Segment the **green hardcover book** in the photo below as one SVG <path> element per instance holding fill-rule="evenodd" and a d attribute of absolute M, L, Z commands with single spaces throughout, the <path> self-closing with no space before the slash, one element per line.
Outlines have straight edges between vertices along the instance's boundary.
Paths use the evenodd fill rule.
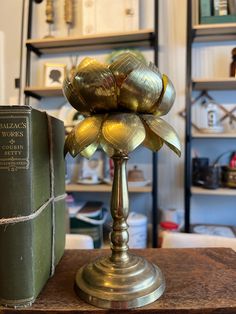
<path fill-rule="evenodd" d="M 65 235 L 65 172 L 63 152 L 64 140 L 64 125 L 61 121 L 28 106 L 0 106 L 0 186 L 1 190 L 0 215 L 0 303 L 5 306 L 17 307 L 31 305 L 49 278 L 54 272 L 54 268 L 60 259 L 64 251 Z"/>
<path fill-rule="evenodd" d="M 235 23 L 236 21 L 236 15 L 227 15 L 223 16 L 219 16 L 203 17 L 201 19 L 201 24 L 212 24 L 229 23 Z"/>
<path fill-rule="evenodd" d="M 210 0 L 200 0 L 199 4 L 200 6 L 200 18 L 202 17 L 211 16 L 212 14 L 212 1 Z"/>

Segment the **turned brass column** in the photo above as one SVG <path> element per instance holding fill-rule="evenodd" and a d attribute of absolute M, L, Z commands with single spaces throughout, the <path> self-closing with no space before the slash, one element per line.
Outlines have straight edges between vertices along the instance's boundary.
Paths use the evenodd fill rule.
<path fill-rule="evenodd" d="M 128 252 L 128 242 L 129 238 L 128 231 L 128 225 L 126 221 L 128 217 L 129 211 L 128 188 L 126 174 L 126 165 L 128 158 L 127 156 L 119 156 L 117 155 L 112 157 L 114 164 L 114 178 L 112 187 L 111 208 L 111 213 L 113 221 L 112 231 L 110 235 L 111 243 L 111 248 L 112 252 L 111 259 L 112 262 L 123 262 L 127 261 L 129 257 Z"/>

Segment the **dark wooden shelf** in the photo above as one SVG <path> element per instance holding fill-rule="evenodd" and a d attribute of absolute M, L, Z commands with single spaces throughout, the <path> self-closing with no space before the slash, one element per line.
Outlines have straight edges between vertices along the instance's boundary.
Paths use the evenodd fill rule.
<path fill-rule="evenodd" d="M 226 23 L 224 24 L 208 24 L 196 25 L 193 27 L 192 34 L 192 38 L 193 42 L 204 42 L 225 41 L 236 41 L 236 23 Z"/>
<path fill-rule="evenodd" d="M 44 97 L 61 97 L 63 96 L 62 87 L 42 87 L 28 86 L 30 87 L 25 87 L 24 91 L 25 95 L 30 96 L 35 98 L 40 99 Z"/>
<path fill-rule="evenodd" d="M 191 193 L 194 195 L 204 195 L 221 196 L 236 196 L 236 189 L 225 188 L 211 189 L 207 189 L 199 187 L 193 186 L 191 188 Z"/>
<path fill-rule="evenodd" d="M 30 50 L 34 52 L 38 55 L 47 54 L 58 54 L 70 52 L 89 51 L 96 50 L 100 50 L 120 48 L 145 47 L 154 47 L 154 42 L 155 36 L 153 31 L 149 29 L 139 30 L 130 32 L 114 33 L 73 37 L 50 38 L 40 39 L 30 39 L 26 41 L 26 45 Z"/>
<path fill-rule="evenodd" d="M 208 79 L 209 78 L 199 79 L 193 80 L 192 83 L 193 90 L 236 90 L 236 78 L 232 78 L 234 77 L 230 78 L 226 78 Z"/>
<path fill-rule="evenodd" d="M 108 184 L 96 184 L 92 185 L 78 184 L 70 184 L 66 185 L 66 191 L 69 192 L 93 192 L 110 193 L 112 188 L 112 186 Z M 151 193 L 152 191 L 152 186 L 150 185 L 146 185 L 148 186 L 136 187 L 132 186 L 128 186 L 128 188 L 129 192 L 136 193 Z"/>
<path fill-rule="evenodd" d="M 192 138 L 199 139 L 236 139 L 236 130 L 235 132 L 231 132 L 213 133 L 207 133 L 193 132 L 192 134 Z"/>

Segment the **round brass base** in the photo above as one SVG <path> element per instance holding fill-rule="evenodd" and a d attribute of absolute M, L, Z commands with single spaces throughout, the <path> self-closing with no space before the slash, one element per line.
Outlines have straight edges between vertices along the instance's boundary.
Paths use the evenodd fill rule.
<path fill-rule="evenodd" d="M 79 269 L 76 275 L 75 284 L 75 289 L 78 295 L 84 300 L 89 303 L 102 308 L 125 309 L 143 306 L 153 302 L 163 294 L 165 287 L 165 281 L 162 272 L 157 266 L 150 263 L 143 258 L 129 253 L 129 261 L 117 263 L 112 262 L 109 256 L 103 257 L 98 259 L 93 262 L 86 265 Z"/>

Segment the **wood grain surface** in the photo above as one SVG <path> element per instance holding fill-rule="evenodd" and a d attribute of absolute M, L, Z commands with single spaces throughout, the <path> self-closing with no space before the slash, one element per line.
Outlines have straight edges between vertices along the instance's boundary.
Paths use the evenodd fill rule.
<path fill-rule="evenodd" d="M 232 249 L 218 248 L 202 248 L 200 249 L 158 249 L 132 250 L 133 253 L 146 257 L 150 261 L 157 264 L 162 270 L 166 279 L 166 290 L 163 296 L 158 300 L 151 304 L 144 307 L 131 310 L 106 310 L 97 308 L 84 302 L 78 298 L 73 289 L 74 279 L 76 271 L 82 265 L 102 255 L 109 254 L 109 250 L 70 250 L 66 251 L 61 261 L 57 267 L 55 276 L 49 280 L 46 286 L 32 307 L 17 310 L 0 307 L 0 314 L 11 313 L 25 313 L 40 314 L 44 313 L 53 314 L 65 313 L 69 314 L 76 313 L 86 314 L 119 313 L 144 313 L 157 314 L 162 313 L 177 314 L 181 313 L 186 314 L 190 313 L 199 314 L 220 314 L 225 313 L 236 314 L 236 254 Z"/>

